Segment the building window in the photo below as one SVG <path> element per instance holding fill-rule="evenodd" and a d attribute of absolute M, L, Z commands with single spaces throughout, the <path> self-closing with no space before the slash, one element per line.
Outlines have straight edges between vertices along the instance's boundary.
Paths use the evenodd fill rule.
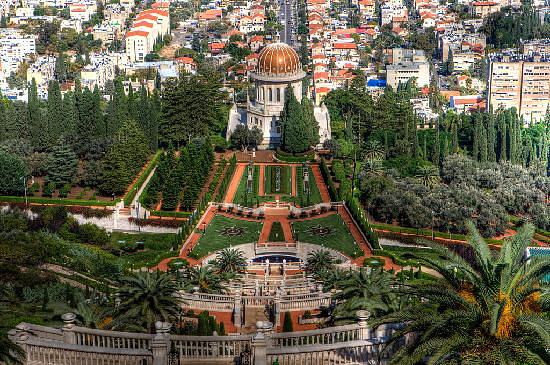
<path fill-rule="evenodd" d="M 272 88 L 268 88 L 268 94 L 269 102 L 272 102 L 273 100 Z"/>
<path fill-rule="evenodd" d="M 276 90 L 276 98 L 277 102 L 280 102 L 281 100 L 281 90 L 282 89 L 278 88 Z"/>

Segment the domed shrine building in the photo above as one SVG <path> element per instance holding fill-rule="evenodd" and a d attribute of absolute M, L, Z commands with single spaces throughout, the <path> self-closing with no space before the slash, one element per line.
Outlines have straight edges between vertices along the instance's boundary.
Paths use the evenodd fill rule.
<path fill-rule="evenodd" d="M 302 68 L 298 55 L 294 49 L 285 43 L 274 43 L 268 45 L 261 50 L 255 72 L 250 74 L 250 78 L 254 85 L 253 91 L 249 93 L 246 110 L 233 106 L 230 112 L 227 138 L 229 139 L 232 133 L 239 124 L 244 124 L 250 128 L 257 127 L 263 131 L 263 141 L 260 148 L 275 148 L 279 145 L 281 138 L 281 113 L 284 107 L 287 89 L 294 93 L 297 100 L 301 102 L 303 95 L 303 81 L 306 75 Z M 314 107 L 315 118 L 319 126 L 320 144 L 326 139 L 330 139 L 330 120 L 328 110 L 324 104 Z"/>

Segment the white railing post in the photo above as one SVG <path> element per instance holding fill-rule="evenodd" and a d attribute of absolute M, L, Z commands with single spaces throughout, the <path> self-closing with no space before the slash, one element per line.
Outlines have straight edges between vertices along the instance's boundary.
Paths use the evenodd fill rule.
<path fill-rule="evenodd" d="M 279 326 L 281 325 L 280 320 L 281 306 L 281 289 L 277 289 L 274 301 L 274 312 L 275 322 L 275 326 Z"/>
<path fill-rule="evenodd" d="M 264 321 L 257 321 L 256 324 L 257 331 L 252 339 L 253 361 L 253 365 L 267 365 L 267 348 L 269 345 L 270 337 L 270 333 L 273 327 L 272 323 Z"/>
<path fill-rule="evenodd" d="M 242 325 L 242 320 L 241 316 L 242 310 L 241 306 L 242 302 L 241 292 L 239 288 L 235 293 L 234 304 L 234 323 L 237 328 L 240 328 Z"/>
<path fill-rule="evenodd" d="M 359 330 L 359 339 L 362 340 L 369 340 L 371 336 L 370 335 L 370 329 L 368 325 L 367 321 L 370 316 L 370 312 L 365 310 L 360 310 L 356 312 L 356 315 L 358 320 Z"/>
<path fill-rule="evenodd" d="M 64 343 L 71 344 L 76 344 L 76 335 L 74 331 L 76 316 L 74 313 L 66 313 L 61 316 L 61 317 L 64 323 L 63 328 L 62 326 L 63 335 L 63 339 Z"/>
<path fill-rule="evenodd" d="M 170 342 L 169 331 L 171 327 L 171 323 L 161 322 L 155 322 L 156 334 L 151 343 L 151 347 L 153 358 L 153 365 L 163 365 L 167 364 L 168 358 L 168 354 L 170 347 Z"/>

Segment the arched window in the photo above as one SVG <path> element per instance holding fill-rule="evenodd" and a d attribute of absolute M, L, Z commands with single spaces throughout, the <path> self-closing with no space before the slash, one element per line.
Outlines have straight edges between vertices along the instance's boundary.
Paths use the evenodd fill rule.
<path fill-rule="evenodd" d="M 269 102 L 272 102 L 273 100 L 273 95 L 272 88 L 268 88 L 268 97 Z"/>
<path fill-rule="evenodd" d="M 277 102 L 280 102 L 281 100 L 281 90 L 282 89 L 278 88 L 276 90 L 276 98 Z"/>

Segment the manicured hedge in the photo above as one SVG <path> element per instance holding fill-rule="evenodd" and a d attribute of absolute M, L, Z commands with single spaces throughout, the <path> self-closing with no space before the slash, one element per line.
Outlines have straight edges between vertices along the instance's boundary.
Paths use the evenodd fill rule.
<path fill-rule="evenodd" d="M 190 212 L 186 212 L 166 211 L 161 211 L 153 210 L 152 212 L 151 210 L 151 215 L 162 217 L 170 217 L 181 218 L 185 218 L 189 217 L 192 213 Z"/>
<path fill-rule="evenodd" d="M 31 203 L 36 204 L 43 204 L 60 205 L 67 206 L 71 205 L 80 206 L 114 206 L 119 200 L 109 201 L 89 200 L 67 199 L 53 198 L 37 197 L 33 197 L 29 196 L 27 199 L 29 204 Z M 25 198 L 16 196 L 0 196 L 0 202 L 15 203 L 25 203 Z"/>
<path fill-rule="evenodd" d="M 157 164 L 159 159 L 162 152 L 159 150 L 154 156 L 149 163 L 147 167 L 143 172 L 138 178 L 135 183 L 132 187 L 128 192 L 124 198 L 124 205 L 129 206 L 132 202 L 135 196 L 153 169 Z"/>
<path fill-rule="evenodd" d="M 325 159 L 323 157 L 321 160 L 320 167 L 321 173 L 326 184 L 328 188 L 329 194 L 332 201 L 340 201 L 341 198 L 335 186 L 333 181 Z"/>
<path fill-rule="evenodd" d="M 378 237 L 371 226 L 368 220 L 367 215 L 355 197 L 353 197 L 346 201 L 346 206 L 347 205 L 351 214 L 364 234 L 371 245 L 373 249 L 379 249 L 380 245 L 378 239 Z"/>
<path fill-rule="evenodd" d="M 314 161 L 315 157 L 315 156 L 314 152 L 311 152 L 305 155 L 300 155 L 302 156 L 284 153 L 281 151 L 277 151 L 275 154 L 275 158 L 278 160 L 285 162 L 294 163 L 298 163 L 310 161 Z"/>
<path fill-rule="evenodd" d="M 218 202 L 222 202 L 232 177 L 235 171 L 237 159 L 235 154 L 234 153 L 229 162 L 229 166 L 223 179 L 215 199 Z"/>

